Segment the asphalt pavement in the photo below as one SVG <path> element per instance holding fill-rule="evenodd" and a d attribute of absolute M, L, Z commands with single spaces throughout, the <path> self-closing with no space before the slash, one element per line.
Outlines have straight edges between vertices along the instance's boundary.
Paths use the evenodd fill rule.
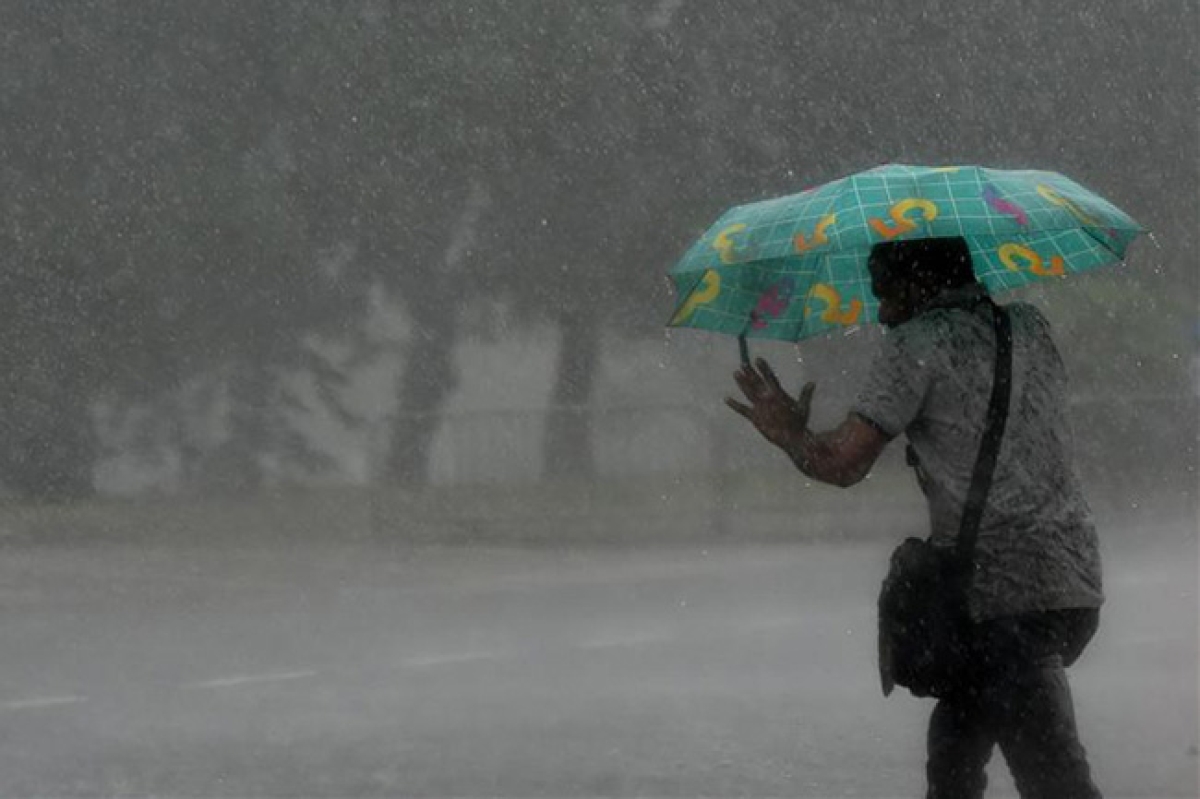
<path fill-rule="evenodd" d="M 646 547 L 501 548 L 388 546 L 382 543 L 278 545 L 38 544 L 26 541 L 3 546 L 0 572 L 0 796 L 13 797 L 90 796 L 287 797 L 418 796 L 593 797 L 714 796 L 892 797 L 921 795 L 923 728 L 930 704 L 901 695 L 883 699 L 875 670 L 873 603 L 890 546 L 885 542 Z M 1196 797 L 1197 789 L 1197 571 L 1195 535 L 1155 536 L 1155 547 L 1120 547 L 1107 558 L 1108 603 L 1101 633 L 1073 672 L 1080 727 L 1101 786 L 1109 797 Z M 991 767 L 993 797 L 1013 794 L 999 754 Z"/>

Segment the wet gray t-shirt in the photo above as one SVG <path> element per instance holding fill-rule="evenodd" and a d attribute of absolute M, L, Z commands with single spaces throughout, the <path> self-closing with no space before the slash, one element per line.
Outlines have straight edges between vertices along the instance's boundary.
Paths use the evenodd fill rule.
<path fill-rule="evenodd" d="M 1099 606 L 1103 600 L 1097 536 L 1072 463 L 1064 367 L 1050 335 L 1048 322 L 1033 305 L 1018 302 L 1007 306 L 1013 330 L 1013 380 L 1010 412 L 975 549 L 976 568 L 969 599 L 974 617 L 986 619 L 1027 612 Z M 920 462 L 918 478 L 929 505 L 934 543 L 953 547 L 983 431 L 993 378 L 996 339 L 987 303 L 971 304 L 985 292 L 978 286 L 945 292 L 917 317 L 889 331 L 852 410 L 891 437 L 904 433 Z"/>

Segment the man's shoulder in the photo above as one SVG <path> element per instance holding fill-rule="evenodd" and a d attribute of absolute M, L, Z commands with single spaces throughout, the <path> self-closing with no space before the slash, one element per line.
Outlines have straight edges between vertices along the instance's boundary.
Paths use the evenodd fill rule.
<path fill-rule="evenodd" d="M 955 345 L 965 329 L 980 328 L 979 319 L 968 310 L 960 308 L 933 308 L 918 315 L 889 331 L 889 337 L 893 339 L 895 346 L 902 351 L 910 353 L 929 352 Z"/>
<path fill-rule="evenodd" d="M 883 359 L 922 357 L 933 349 L 934 336 L 933 332 L 934 328 L 930 327 L 925 320 L 915 318 L 900 325 L 885 330 L 876 356 Z"/>
<path fill-rule="evenodd" d="M 895 329 L 901 336 L 899 340 L 924 341 L 963 328 L 990 327 L 990 317 L 977 311 L 959 307 L 932 308 Z M 1036 326 L 1049 332 L 1050 323 L 1040 309 L 1034 304 L 1024 301 L 1015 301 L 1001 304 L 1014 322 Z"/>
<path fill-rule="evenodd" d="M 945 352 L 960 349 L 968 343 L 973 342 L 981 346 L 989 337 L 983 331 L 991 329 L 990 317 L 961 307 L 932 308 L 885 332 L 880 358 L 904 357 L 924 361 Z M 1046 338 L 1052 338 L 1050 323 L 1038 307 L 1028 302 L 1016 301 L 1002 305 L 1009 313 L 1014 329 L 1035 333 Z"/>
<path fill-rule="evenodd" d="M 1002 305 L 1011 314 L 1037 320 L 1044 324 L 1048 324 L 1046 318 L 1038 306 L 1026 301 L 1015 301 Z"/>
<path fill-rule="evenodd" d="M 1027 302 L 1020 301 L 1005 305 L 1015 328 L 1035 333 L 1041 336 L 1052 339 L 1052 327 L 1048 319 L 1037 306 Z"/>

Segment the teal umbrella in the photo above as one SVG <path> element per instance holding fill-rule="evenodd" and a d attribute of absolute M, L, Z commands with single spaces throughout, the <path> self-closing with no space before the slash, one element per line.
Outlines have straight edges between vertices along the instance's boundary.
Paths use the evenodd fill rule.
<path fill-rule="evenodd" d="M 1131 242 L 1145 230 L 1124 212 L 1095 193 L 1056 172 L 974 167 L 925 167 L 893 164 L 882 166 L 791 195 L 729 209 L 669 272 L 678 300 L 668 326 L 701 328 L 732 335 L 793 341 L 876 320 L 877 304 L 870 289 L 867 257 L 875 243 L 894 240 L 961 236 L 968 242 L 978 278 L 996 295 L 1036 281 L 1054 279 L 1120 262 Z"/>

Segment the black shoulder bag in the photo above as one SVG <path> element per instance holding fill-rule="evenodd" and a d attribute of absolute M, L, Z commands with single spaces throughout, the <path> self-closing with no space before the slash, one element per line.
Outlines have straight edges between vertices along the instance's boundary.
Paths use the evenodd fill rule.
<path fill-rule="evenodd" d="M 936 549 L 927 539 L 908 538 L 892 553 L 889 572 L 883 582 L 879 602 L 879 665 L 884 695 L 889 695 L 898 683 L 916 696 L 944 696 L 953 691 L 958 677 L 964 673 L 970 653 L 971 622 L 966 598 L 972 575 L 975 542 L 988 495 L 1009 408 L 1011 381 L 1011 327 L 1007 311 L 988 300 L 992 310 L 997 348 L 992 391 L 985 425 L 954 552 Z"/>

